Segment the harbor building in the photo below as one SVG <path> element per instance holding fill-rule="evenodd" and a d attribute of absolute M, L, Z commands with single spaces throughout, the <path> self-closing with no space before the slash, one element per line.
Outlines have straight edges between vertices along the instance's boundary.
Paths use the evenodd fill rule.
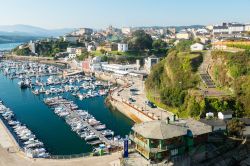
<path fill-rule="evenodd" d="M 132 128 L 132 132 L 131 132 L 129 137 L 135 150 L 147 159 L 154 161 L 160 161 L 166 159 L 171 159 L 177 156 L 181 156 L 188 152 L 193 150 L 197 146 L 201 146 L 206 143 L 209 133 L 212 132 L 211 126 L 205 124 L 201 122 L 191 119 L 180 120 L 176 120 L 174 115 L 171 121 L 169 118 L 166 120 L 157 120 L 145 122 L 139 124 L 135 124 Z"/>
<path fill-rule="evenodd" d="M 102 64 L 102 70 L 104 71 L 117 73 L 122 74 L 127 74 L 131 71 L 137 71 L 138 67 L 138 64 L 129 64 L 125 65 L 119 64 Z"/>

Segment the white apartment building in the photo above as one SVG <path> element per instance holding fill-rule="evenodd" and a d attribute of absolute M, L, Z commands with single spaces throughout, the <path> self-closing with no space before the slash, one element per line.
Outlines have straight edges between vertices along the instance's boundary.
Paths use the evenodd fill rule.
<path fill-rule="evenodd" d="M 76 52 L 76 48 L 72 47 L 67 47 L 67 52 L 70 54 L 75 54 Z"/>
<path fill-rule="evenodd" d="M 204 45 L 199 43 L 196 43 L 190 46 L 191 51 L 200 51 L 204 50 Z"/>
<path fill-rule="evenodd" d="M 77 55 L 74 53 L 70 53 L 68 57 L 70 59 L 75 59 Z"/>
<path fill-rule="evenodd" d="M 240 24 L 232 23 L 234 24 L 229 24 L 228 29 L 229 34 L 240 33 L 244 32 L 245 31 L 245 27 L 244 24 Z"/>
<path fill-rule="evenodd" d="M 213 34 L 228 34 L 229 32 L 228 27 L 226 26 L 214 26 L 213 29 Z"/>
<path fill-rule="evenodd" d="M 250 32 L 250 24 L 245 24 L 245 31 Z"/>
<path fill-rule="evenodd" d="M 118 51 L 120 52 L 124 52 L 128 51 L 128 44 L 122 43 L 118 43 Z"/>
<path fill-rule="evenodd" d="M 29 47 L 30 51 L 35 54 L 36 52 L 36 46 L 35 42 L 31 41 L 30 40 Z"/>
<path fill-rule="evenodd" d="M 136 64 L 123 65 L 121 64 L 102 64 L 102 70 L 110 72 L 112 72 L 121 74 L 122 73 L 126 74 L 130 72 L 131 71 L 136 71 L 138 69 L 138 65 Z"/>

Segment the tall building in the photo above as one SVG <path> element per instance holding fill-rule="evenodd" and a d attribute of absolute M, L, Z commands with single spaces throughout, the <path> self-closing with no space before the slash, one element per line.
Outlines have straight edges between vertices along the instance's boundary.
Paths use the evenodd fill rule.
<path fill-rule="evenodd" d="M 36 52 L 36 46 L 35 42 L 31 41 L 30 40 L 29 47 L 30 51 L 35 54 Z"/>

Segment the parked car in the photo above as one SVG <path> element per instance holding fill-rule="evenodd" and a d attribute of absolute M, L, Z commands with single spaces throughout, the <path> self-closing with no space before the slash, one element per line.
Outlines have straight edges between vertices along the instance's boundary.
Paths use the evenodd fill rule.
<path fill-rule="evenodd" d="M 149 107 L 153 108 L 157 108 L 157 107 L 154 103 L 149 101 L 145 101 L 145 102 Z"/>

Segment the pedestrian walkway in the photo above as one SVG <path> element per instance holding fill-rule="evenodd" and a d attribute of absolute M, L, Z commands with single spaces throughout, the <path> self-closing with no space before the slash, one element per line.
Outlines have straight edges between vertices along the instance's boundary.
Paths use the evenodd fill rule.
<path fill-rule="evenodd" d="M 6 128 L 1 119 L 0 120 L 0 145 L 5 149 L 6 149 L 14 147 L 13 141 L 12 141 Z"/>

